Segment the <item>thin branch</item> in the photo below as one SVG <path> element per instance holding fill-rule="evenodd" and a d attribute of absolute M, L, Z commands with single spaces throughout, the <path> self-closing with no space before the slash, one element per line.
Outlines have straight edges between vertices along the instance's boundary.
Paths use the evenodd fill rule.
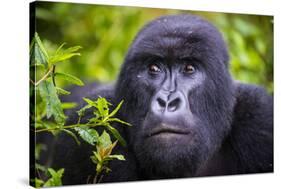
<path fill-rule="evenodd" d="M 34 131 L 37 133 L 45 131 L 61 130 L 64 129 L 70 129 L 78 127 L 86 126 L 91 127 L 101 126 L 105 124 L 102 122 L 101 123 L 93 124 L 77 124 L 65 126 L 60 127 L 58 126 L 59 127 L 49 128 L 41 129 Z"/>
<path fill-rule="evenodd" d="M 100 183 L 103 177 L 103 175 L 101 175 L 99 181 L 98 179 L 98 183 Z"/>
<path fill-rule="evenodd" d="M 36 86 L 42 82 L 42 81 L 46 79 L 53 70 L 53 65 L 48 71 L 40 80 L 35 83 L 35 87 Z"/>
<path fill-rule="evenodd" d="M 56 66 L 54 64 L 52 71 L 52 81 L 54 85 L 55 86 L 56 86 L 55 77 L 55 70 Z"/>
<path fill-rule="evenodd" d="M 31 78 L 30 81 L 34 86 L 35 84 L 35 83 Z"/>

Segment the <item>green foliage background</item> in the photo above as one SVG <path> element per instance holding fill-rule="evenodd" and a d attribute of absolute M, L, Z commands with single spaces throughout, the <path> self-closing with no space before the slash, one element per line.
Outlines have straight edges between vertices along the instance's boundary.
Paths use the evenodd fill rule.
<path fill-rule="evenodd" d="M 51 49 L 55 50 L 58 46 L 54 45 L 68 42 L 67 46 L 73 46 L 78 45 L 83 47 L 80 51 L 82 56 L 72 58 L 69 63 L 60 65 L 59 69 L 77 76 L 86 82 L 96 81 L 105 82 L 114 81 L 117 77 L 119 70 L 130 44 L 141 27 L 149 21 L 161 15 L 185 13 L 189 13 L 199 15 L 210 21 L 220 29 L 229 47 L 231 59 L 230 66 L 234 78 L 243 82 L 257 84 L 264 86 L 269 92 L 273 92 L 273 16 L 264 16 L 220 13 L 210 12 L 186 11 L 162 9 L 96 5 L 65 3 L 37 2 L 36 11 L 36 30 L 44 40 L 43 42 L 47 49 Z M 58 84 L 64 87 L 66 84 L 62 82 Z"/>

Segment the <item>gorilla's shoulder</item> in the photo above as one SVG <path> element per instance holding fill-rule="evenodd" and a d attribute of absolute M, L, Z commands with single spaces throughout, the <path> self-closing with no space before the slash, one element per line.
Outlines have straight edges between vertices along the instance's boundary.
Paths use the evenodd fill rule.
<path fill-rule="evenodd" d="M 237 86 L 237 99 L 235 108 L 234 113 L 231 136 L 231 141 L 235 151 L 244 170 L 241 170 L 248 173 L 259 172 L 271 172 L 273 169 L 273 98 L 268 94 L 264 88 L 258 86 L 238 83 Z"/>
<path fill-rule="evenodd" d="M 236 103 L 234 111 L 235 115 L 235 119 L 237 119 L 244 122 L 249 122 L 254 123 L 251 121 L 255 121 L 262 122 L 269 121 L 269 124 L 271 124 L 272 117 L 273 111 L 273 97 L 267 93 L 267 91 L 262 87 L 254 85 L 237 83 L 236 86 Z M 259 125 L 261 124 L 256 123 Z"/>

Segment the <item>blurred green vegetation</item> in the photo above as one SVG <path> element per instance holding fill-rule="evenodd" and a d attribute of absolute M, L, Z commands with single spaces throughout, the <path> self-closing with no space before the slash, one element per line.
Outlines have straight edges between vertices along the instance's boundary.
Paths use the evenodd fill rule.
<path fill-rule="evenodd" d="M 153 19 L 162 15 L 185 13 L 189 13 L 199 15 L 212 22 L 222 32 L 227 43 L 230 51 L 231 60 L 230 64 L 231 72 L 236 79 L 246 83 L 258 84 L 264 86 L 269 92 L 273 92 L 273 16 L 267 16 L 231 14 L 212 12 L 186 11 L 162 9 L 96 5 L 67 3 L 45 2 L 37 2 L 36 9 L 36 30 L 40 35 L 48 49 L 56 49 L 62 42 L 67 42 L 66 46 L 73 46 L 78 45 L 84 47 L 80 50 L 82 57 L 75 57 L 67 64 L 63 64 L 58 68 L 77 76 L 86 82 L 98 81 L 103 82 L 107 82 L 115 80 L 119 72 L 119 70 L 130 44 L 139 30 L 144 24 Z M 63 82 L 59 85 L 65 85 Z"/>

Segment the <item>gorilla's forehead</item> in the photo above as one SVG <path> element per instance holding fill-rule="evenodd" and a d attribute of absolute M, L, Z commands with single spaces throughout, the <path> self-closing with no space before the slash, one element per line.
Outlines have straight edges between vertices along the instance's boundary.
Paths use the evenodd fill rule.
<path fill-rule="evenodd" d="M 149 23 L 139 32 L 132 45 L 127 57 L 129 59 L 137 59 L 148 55 L 154 55 L 166 58 L 185 58 L 210 59 L 217 60 L 215 61 L 227 64 L 228 60 L 228 53 L 223 39 L 220 33 L 213 25 L 197 16 L 187 15 L 175 15 L 171 16 L 167 16 L 161 17 Z"/>
<path fill-rule="evenodd" d="M 169 56 L 169 57 L 173 56 L 177 57 L 196 56 L 197 52 L 200 51 L 200 56 L 203 53 L 208 51 L 211 47 L 213 48 L 217 46 L 216 43 L 223 43 L 219 33 L 212 25 L 205 21 L 197 17 L 184 15 L 180 15 L 176 16 L 172 16 L 162 17 L 158 19 L 153 21 L 144 27 L 142 31 L 138 34 L 132 46 L 139 52 L 158 55 L 164 57 Z"/>

